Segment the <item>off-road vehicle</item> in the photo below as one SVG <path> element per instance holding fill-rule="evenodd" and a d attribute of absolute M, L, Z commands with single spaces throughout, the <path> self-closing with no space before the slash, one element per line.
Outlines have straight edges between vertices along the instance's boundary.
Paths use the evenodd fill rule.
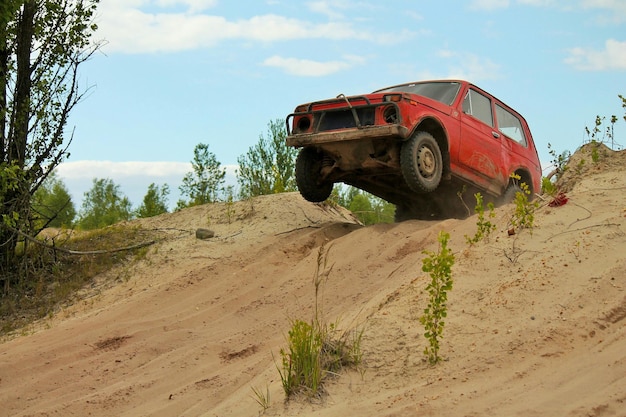
<path fill-rule="evenodd" d="M 532 194 L 540 189 L 541 167 L 531 133 L 524 118 L 497 98 L 467 81 L 457 80 L 439 80 L 402 84 L 378 90 L 370 94 L 351 96 L 340 95 L 335 98 L 299 105 L 287 118 L 287 145 L 301 148 L 296 161 L 296 181 L 302 197 L 313 202 L 322 202 L 330 196 L 334 183 L 342 182 L 366 191 L 396 205 L 396 219 L 418 218 L 423 219 L 467 216 L 473 204 L 473 193 L 481 192 L 487 201 L 501 202 L 516 189 L 517 181 L 527 183 Z M 513 173 L 519 180 L 512 179 Z"/>

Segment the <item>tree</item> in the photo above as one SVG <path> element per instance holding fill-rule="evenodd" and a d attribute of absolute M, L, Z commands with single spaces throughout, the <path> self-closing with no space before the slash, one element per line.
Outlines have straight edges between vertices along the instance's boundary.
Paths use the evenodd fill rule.
<path fill-rule="evenodd" d="M 120 191 L 119 185 L 116 185 L 112 179 L 93 179 L 93 185 L 91 189 L 84 194 L 79 223 L 80 227 L 87 230 L 99 228 L 114 224 L 118 222 L 131 219 L 132 215 L 131 208 L 131 204 L 127 197 Z"/>
<path fill-rule="evenodd" d="M 0 4 L 0 193 L 0 275 L 8 276 L 14 271 L 18 261 L 15 252 L 20 232 L 32 235 L 36 234 L 31 205 L 33 195 L 56 166 L 67 156 L 70 139 L 66 140 L 66 126 L 70 112 L 88 90 L 81 92 L 78 86 L 77 69 L 99 48 L 89 40 L 97 27 L 92 21 L 99 0 L 64 0 L 50 1 L 26 0 L 3 0 Z M 5 278 L 5 293 L 11 279 Z"/>
<path fill-rule="evenodd" d="M 38 223 L 35 228 L 40 229 L 48 227 L 72 227 L 76 214 L 76 209 L 69 193 L 63 181 L 57 178 L 54 171 L 52 173 L 34 193 L 31 205 L 34 217 Z"/>
<path fill-rule="evenodd" d="M 384 200 L 369 193 L 363 191 L 355 187 L 349 186 L 347 188 L 335 187 L 338 191 L 333 191 L 332 199 L 338 204 L 353 212 L 356 217 L 365 225 L 380 223 L 394 223 L 395 206 Z"/>
<path fill-rule="evenodd" d="M 261 134 L 257 144 L 249 149 L 247 154 L 239 157 L 238 162 L 237 180 L 240 186 L 240 197 L 245 198 L 254 196 L 293 191 L 297 189 L 295 181 L 295 161 L 297 154 L 297 149 L 286 146 L 286 129 L 282 120 L 278 119 L 268 124 L 268 140 Z"/>
<path fill-rule="evenodd" d="M 165 183 L 161 188 L 154 183 L 151 183 L 145 196 L 144 196 L 142 205 L 136 210 L 136 216 L 140 218 L 145 218 L 154 216 L 168 212 L 167 202 L 169 194 L 169 186 Z"/>
<path fill-rule="evenodd" d="M 226 171 L 222 168 L 220 163 L 212 152 L 209 151 L 209 145 L 200 143 L 194 149 L 194 158 L 192 162 L 193 171 L 186 174 L 179 189 L 182 196 L 188 197 L 188 200 L 179 200 L 177 204 L 177 209 L 192 206 L 210 203 L 217 201 L 219 195 L 224 189 Z"/>

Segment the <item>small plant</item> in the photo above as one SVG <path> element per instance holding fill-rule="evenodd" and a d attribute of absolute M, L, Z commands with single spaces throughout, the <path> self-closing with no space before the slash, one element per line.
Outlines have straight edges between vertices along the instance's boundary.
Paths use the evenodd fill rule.
<path fill-rule="evenodd" d="M 534 212 L 538 206 L 538 202 L 530 202 L 529 197 L 531 193 L 529 186 L 524 181 L 518 185 L 521 190 L 516 193 L 514 201 L 516 207 L 510 222 L 513 228 L 523 229 L 524 228 L 529 229 L 531 233 L 534 226 Z M 515 180 L 519 180 L 520 176 L 513 174 L 511 177 Z"/>
<path fill-rule="evenodd" d="M 566 150 L 559 154 L 558 155 L 549 142 L 548 144 L 548 152 L 552 158 L 550 162 L 555 167 L 554 172 L 558 178 L 568 169 L 567 165 L 569 161 L 571 154 L 570 152 Z"/>
<path fill-rule="evenodd" d="M 228 224 L 231 224 L 233 219 L 234 211 L 234 204 L 233 195 L 229 194 L 227 198 L 226 205 L 226 213 L 228 221 Z"/>
<path fill-rule="evenodd" d="M 519 257 L 526 252 L 526 251 L 516 247 L 516 239 L 513 239 L 513 243 L 511 249 L 503 249 L 504 256 L 514 265 L 517 264 Z"/>
<path fill-rule="evenodd" d="M 334 374 L 345 366 L 358 367 L 362 361 L 361 342 L 364 330 L 358 329 L 340 331 L 338 323 L 327 324 L 322 320 L 319 302 L 321 286 L 328 278 L 333 266 L 328 264 L 328 251 L 323 244 L 318 251 L 317 264 L 313 280 L 315 291 L 314 317 L 310 323 L 302 320 L 292 320 L 291 329 L 288 333 L 288 348 L 280 350 L 281 365 L 278 369 L 283 388 L 287 398 L 296 393 L 304 391 L 311 396 L 317 396 L 321 392 L 323 379 L 329 374 Z"/>
<path fill-rule="evenodd" d="M 468 243 L 472 245 L 482 240 L 488 240 L 490 234 L 496 229 L 496 225 L 489 220 L 495 218 L 494 204 L 490 202 L 486 205 L 489 210 L 488 217 L 489 219 L 485 219 L 485 209 L 483 205 L 483 198 L 480 193 L 476 193 L 475 196 L 476 201 L 475 212 L 478 216 L 477 221 L 477 231 L 473 237 L 465 236 Z"/>
<path fill-rule="evenodd" d="M 261 391 L 262 390 L 254 387 L 251 387 L 252 390 L 254 394 L 254 400 L 262 407 L 263 411 L 265 411 L 269 408 L 271 404 L 270 397 L 270 392 L 269 387 L 267 384 L 265 392 Z"/>
<path fill-rule="evenodd" d="M 300 389 L 308 389 L 311 395 L 317 395 L 323 375 L 321 364 L 322 338 L 320 330 L 315 321 L 311 324 L 300 320 L 294 320 L 288 335 L 288 346 L 287 350 L 281 348 L 280 353 L 282 360 L 282 371 L 279 369 L 280 376 L 284 392 L 288 398 Z"/>
<path fill-rule="evenodd" d="M 428 306 L 419 320 L 426 330 L 424 334 L 430 344 L 425 348 L 424 353 L 427 357 L 430 364 L 437 364 L 441 359 L 439 355 L 439 340 L 442 336 L 443 329 L 445 323 L 443 319 L 447 317 L 447 291 L 451 290 L 453 281 L 451 274 L 451 268 L 454 263 L 454 255 L 447 246 L 450 235 L 442 230 L 439 234 L 438 239 L 440 245 L 438 253 L 424 251 L 428 256 L 423 259 L 423 263 L 422 270 L 430 274 L 431 280 L 430 284 L 426 288 L 430 296 Z"/>
<path fill-rule="evenodd" d="M 569 252 L 573 254 L 576 259 L 579 263 L 581 262 L 580 255 L 580 248 L 581 244 L 580 241 L 576 241 L 576 242 L 573 247 L 569 249 Z"/>
<path fill-rule="evenodd" d="M 605 125 L 606 117 L 596 115 L 595 124 L 591 129 L 585 126 L 585 132 L 587 136 L 588 142 L 594 143 L 594 149 L 596 149 L 596 159 L 593 159 L 594 162 L 598 162 L 600 156 L 597 151 L 597 144 L 602 143 L 610 147 L 612 150 L 621 149 L 621 145 L 615 142 L 615 137 L 614 128 L 619 119 L 616 115 L 612 115 L 609 120 L 610 125 Z M 626 122 L 626 98 L 622 95 L 618 95 L 622 107 L 625 111 L 625 113 L 622 117 Z"/>
<path fill-rule="evenodd" d="M 593 163 L 598 163 L 600 159 L 599 152 L 599 146 L 597 141 L 593 140 L 592 141 L 592 148 L 591 155 Z"/>
<path fill-rule="evenodd" d="M 558 193 L 558 187 L 554 184 L 556 183 L 552 182 L 550 178 L 546 177 L 542 177 L 542 193 L 551 196 L 556 196 Z"/>

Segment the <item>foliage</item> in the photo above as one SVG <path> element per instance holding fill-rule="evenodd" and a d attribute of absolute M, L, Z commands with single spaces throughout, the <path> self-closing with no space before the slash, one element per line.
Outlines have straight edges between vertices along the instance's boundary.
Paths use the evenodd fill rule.
<path fill-rule="evenodd" d="M 557 179 L 561 177 L 561 176 L 567 169 L 567 164 L 569 161 L 571 154 L 567 149 L 558 155 L 549 142 L 548 145 L 548 151 L 552 158 L 550 162 L 555 167 L 554 170 Z"/>
<path fill-rule="evenodd" d="M 289 397 L 300 389 L 307 388 L 313 396 L 318 393 L 323 375 L 321 362 L 322 340 L 320 329 L 314 326 L 315 322 L 310 323 L 300 320 L 294 320 L 291 324 L 291 329 L 288 334 L 288 350 L 281 349 L 280 353 L 282 360 L 282 372 L 279 367 L 279 372 L 285 394 Z"/>
<path fill-rule="evenodd" d="M 525 228 L 530 230 L 531 234 L 534 226 L 534 213 L 538 206 L 538 203 L 529 201 L 529 197 L 531 193 L 529 186 L 524 182 L 519 184 L 520 191 L 517 192 L 514 199 L 515 209 L 510 222 L 514 228 L 522 229 Z M 510 176 L 515 180 L 519 180 L 520 176 L 515 175 Z"/>
<path fill-rule="evenodd" d="M 431 281 L 426 288 L 430 296 L 428 305 L 420 319 L 421 324 L 424 325 L 425 331 L 424 335 L 429 340 L 429 346 L 425 348 L 424 353 L 427 357 L 429 362 L 434 365 L 440 361 L 439 350 L 440 347 L 439 340 L 442 336 L 443 330 L 445 323 L 443 319 L 447 317 L 447 292 L 451 290 L 453 282 L 451 274 L 451 269 L 454 263 L 454 255 L 447 245 L 450 237 L 447 232 L 441 231 L 438 237 L 440 247 L 438 253 L 428 251 L 424 251 L 427 257 L 423 259 L 423 263 L 422 270 L 430 274 Z"/>
<path fill-rule="evenodd" d="M 338 187 L 334 187 L 331 196 L 329 200 L 346 208 L 351 211 L 363 224 L 368 225 L 380 223 L 394 223 L 395 206 L 388 202 L 369 193 L 363 191 L 355 187 L 349 186 L 346 188 Z"/>
<path fill-rule="evenodd" d="M 224 187 L 226 171 L 213 153 L 209 151 L 209 145 L 201 143 L 194 147 L 194 157 L 192 163 L 193 171 L 186 174 L 179 189 L 182 196 L 186 196 L 188 200 L 179 200 L 177 204 L 177 209 L 193 206 L 216 202 L 220 193 L 224 191 Z"/>
<path fill-rule="evenodd" d="M 53 171 L 52 173 L 35 192 L 32 199 L 32 208 L 37 224 L 35 229 L 40 230 L 46 227 L 54 227 L 58 228 L 67 227 L 72 227 L 77 213 L 74 204 L 68 191 L 63 181 L 57 178 Z"/>
<path fill-rule="evenodd" d="M 597 148 L 597 144 L 601 143 L 605 144 L 614 150 L 623 148 L 622 146 L 615 141 L 615 135 L 614 128 L 619 119 L 616 115 L 612 115 L 609 119 L 609 124 L 605 125 L 606 121 L 606 117 L 598 115 L 597 114 L 594 125 L 591 129 L 585 125 L 585 133 L 587 136 L 587 141 L 595 145 L 592 150 L 592 158 L 593 162 L 598 162 L 599 156 Z M 624 111 L 623 120 L 626 121 L 626 97 L 620 94 L 618 97 L 621 102 L 621 106 Z"/>
<path fill-rule="evenodd" d="M 393 223 L 394 217 L 395 206 L 379 198 L 363 192 L 353 196 L 347 207 L 363 224 L 367 225 L 379 223 Z"/>
<path fill-rule="evenodd" d="M 135 215 L 139 218 L 144 218 L 151 217 L 168 212 L 168 204 L 167 204 L 169 193 L 169 187 L 166 183 L 160 187 L 153 183 L 151 183 L 145 196 L 142 203 L 136 211 Z"/>
<path fill-rule="evenodd" d="M 542 193 L 546 194 L 550 196 L 555 196 L 558 192 L 557 186 L 555 184 L 550 178 L 546 177 L 542 177 Z"/>
<path fill-rule="evenodd" d="M 309 322 L 298 319 L 292 321 L 287 340 L 288 344 L 287 349 L 280 349 L 281 365 L 278 369 L 284 391 L 287 398 L 296 393 L 304 391 L 313 396 L 318 395 L 321 391 L 324 378 L 330 373 L 336 373 L 345 366 L 359 367 L 362 359 L 361 343 L 364 328 L 340 331 L 338 323 L 327 324 L 323 321 L 319 306 L 321 284 L 327 280 L 333 266 L 328 266 L 327 259 L 328 251 L 323 244 L 318 251 L 317 264 L 313 279 L 315 290 L 315 307 L 314 318 Z"/>
<path fill-rule="evenodd" d="M 612 115 L 609 120 L 609 124 L 605 126 L 606 117 L 597 115 L 595 121 L 594 126 L 590 129 L 585 125 L 585 134 L 586 132 L 588 142 L 595 144 L 604 143 L 612 149 L 620 149 L 622 146 L 615 142 L 615 138 L 614 127 L 618 120 L 617 115 Z M 626 111 L 626 98 L 621 95 L 618 96 L 622 102 L 622 108 Z M 598 162 L 598 155 L 596 150 L 595 157 L 592 153 L 593 162 Z M 624 119 L 626 122 L 626 113 L 625 111 Z"/>
<path fill-rule="evenodd" d="M 99 0 L 17 1 L 3 1 L 0 7 L 0 172 L 0 188 L 4 189 L 0 210 L 0 218 L 9 221 L 0 223 L 0 276 L 14 275 L 19 267 L 16 262 L 25 261 L 16 254 L 20 233 L 34 235 L 40 223 L 31 217 L 31 204 L 33 195 L 45 179 L 62 160 L 69 155 L 67 148 L 72 138 L 67 139 L 66 131 L 68 118 L 75 105 L 80 102 L 88 90 L 81 92 L 78 86 L 77 68 L 97 50 L 99 45 L 91 43 L 90 38 L 97 28 L 93 21 Z M 15 168 L 21 172 L 9 180 Z M 9 279 L 5 279 L 5 293 L 8 289 Z"/>
<path fill-rule="evenodd" d="M 84 194 L 84 198 L 80 214 L 79 225 L 83 230 L 88 230 L 100 228 L 114 224 L 118 222 L 128 220 L 132 218 L 131 204 L 127 197 L 120 191 L 120 186 L 115 184 L 112 179 L 95 179 L 94 177 L 92 188 Z"/>
<path fill-rule="evenodd" d="M 247 153 L 238 158 L 237 180 L 240 186 L 240 196 L 245 199 L 250 197 L 292 191 L 296 191 L 295 176 L 295 161 L 297 154 L 297 149 L 286 146 L 286 128 L 282 120 L 278 119 L 268 124 L 267 138 L 260 134 L 258 143 L 249 149 Z"/>
<path fill-rule="evenodd" d="M 19 189 L 20 185 L 24 182 L 23 178 L 24 172 L 16 163 L 10 163 L 0 162 L 0 203 L 4 206 L 14 206 L 10 200 L 10 196 L 14 195 Z M 0 225 L 0 227 L 15 227 L 20 217 L 18 211 L 7 211 L 3 210 Z"/>
<path fill-rule="evenodd" d="M 478 215 L 477 220 L 477 231 L 473 237 L 465 236 L 467 241 L 471 245 L 482 240 L 488 241 L 490 234 L 496 229 L 496 225 L 490 222 L 490 220 L 485 219 L 485 210 L 483 204 L 483 197 L 479 192 L 474 195 L 476 200 L 475 213 Z M 489 219 L 495 218 L 495 209 L 494 204 L 490 202 L 487 206 L 489 211 L 488 216 Z"/>

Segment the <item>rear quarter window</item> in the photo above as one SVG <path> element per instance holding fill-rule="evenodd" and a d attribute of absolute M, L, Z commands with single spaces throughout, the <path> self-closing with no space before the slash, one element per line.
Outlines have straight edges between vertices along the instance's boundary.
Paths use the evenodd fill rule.
<path fill-rule="evenodd" d="M 498 104 L 496 104 L 496 117 L 499 131 L 506 136 L 524 146 L 527 146 L 527 141 L 522 124 L 518 117 Z"/>

